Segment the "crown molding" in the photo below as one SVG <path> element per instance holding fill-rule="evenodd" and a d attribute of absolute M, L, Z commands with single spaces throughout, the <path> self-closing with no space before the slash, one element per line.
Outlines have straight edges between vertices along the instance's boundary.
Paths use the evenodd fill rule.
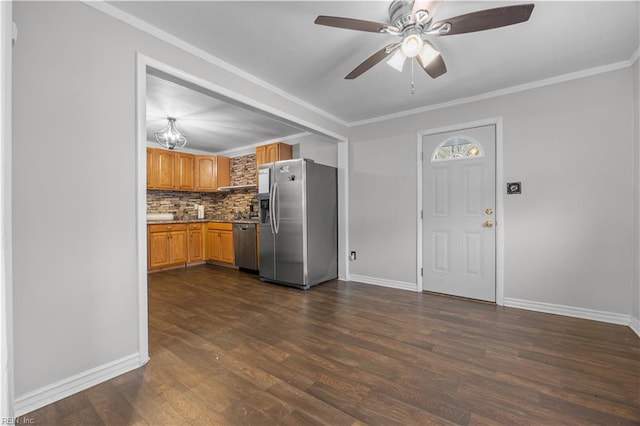
<path fill-rule="evenodd" d="M 538 88 L 583 78 L 617 70 L 631 66 L 633 62 L 628 60 L 603 66 L 596 67 L 576 72 L 566 74 L 528 83 L 473 96 L 454 100 L 390 114 L 362 120 L 349 122 L 349 128 L 390 120 L 441 109 L 498 97 Z M 634 55 L 637 59 L 638 50 Z"/>
<path fill-rule="evenodd" d="M 104 13 L 129 25 L 183 50 L 218 67 L 235 74 L 248 81 L 266 89 L 296 104 L 348 128 L 360 126 L 450 107 L 474 102 L 565 82 L 625 68 L 634 64 L 639 58 L 639 47 L 628 60 L 553 77 L 537 81 L 455 100 L 356 121 L 349 122 L 333 115 L 233 65 L 162 30 L 107 3 L 103 0 L 78 0 L 84 4 Z"/>
<path fill-rule="evenodd" d="M 274 93 L 302 107 L 318 114 L 343 126 L 348 127 L 348 123 L 344 120 L 337 117 L 255 76 L 207 52 L 188 43 L 181 39 L 166 32 L 107 3 L 103 0 L 79 0 L 80 2 L 133 27 L 187 52 L 197 57 Z"/>

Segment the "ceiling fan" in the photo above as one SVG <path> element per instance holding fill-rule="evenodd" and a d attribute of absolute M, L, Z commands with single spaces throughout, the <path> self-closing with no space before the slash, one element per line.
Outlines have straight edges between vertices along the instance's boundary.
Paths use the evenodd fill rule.
<path fill-rule="evenodd" d="M 353 80 L 392 54 L 388 64 L 401 71 L 407 58 L 415 58 L 426 73 L 435 79 L 448 71 L 440 53 L 426 38 L 430 36 L 443 36 L 475 32 L 521 23 L 528 20 L 534 8 L 534 3 L 501 7 L 474 12 L 434 22 L 433 17 L 441 0 L 393 0 L 389 7 L 390 23 L 381 23 L 356 19 L 321 15 L 316 18 L 315 24 L 353 30 L 389 34 L 401 37 L 401 41 L 389 44 L 365 60 L 344 78 Z"/>

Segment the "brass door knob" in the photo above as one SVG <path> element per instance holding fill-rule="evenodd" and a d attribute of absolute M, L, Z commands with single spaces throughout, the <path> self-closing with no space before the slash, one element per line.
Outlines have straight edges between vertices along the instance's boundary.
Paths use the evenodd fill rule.
<path fill-rule="evenodd" d="M 489 215 L 493 214 L 493 209 L 491 208 L 487 208 L 485 211 L 486 214 Z"/>
<path fill-rule="evenodd" d="M 494 224 L 491 220 L 487 220 L 484 224 L 484 226 L 490 228 L 491 226 L 492 228 Z"/>

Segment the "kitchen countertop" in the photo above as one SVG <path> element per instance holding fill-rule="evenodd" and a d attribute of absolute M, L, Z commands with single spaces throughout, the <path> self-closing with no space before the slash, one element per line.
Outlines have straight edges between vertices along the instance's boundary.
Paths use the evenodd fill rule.
<path fill-rule="evenodd" d="M 254 224 L 258 224 L 258 219 L 208 219 L 192 219 L 180 220 L 176 219 L 170 220 L 148 220 L 147 223 L 150 224 L 172 224 L 195 223 L 207 223 L 211 222 L 226 223 L 231 223 Z"/>

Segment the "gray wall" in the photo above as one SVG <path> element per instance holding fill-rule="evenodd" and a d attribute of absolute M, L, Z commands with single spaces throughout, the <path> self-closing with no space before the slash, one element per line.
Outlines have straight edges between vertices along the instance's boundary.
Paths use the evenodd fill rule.
<path fill-rule="evenodd" d="M 13 85 L 13 196 L 15 375 L 16 397 L 137 352 L 138 348 L 138 304 L 136 220 L 135 59 L 139 52 L 338 134 L 347 134 L 344 128 L 269 91 L 156 39 L 79 2 L 15 2 L 14 19 L 19 29 L 19 37 L 14 50 Z"/>
<path fill-rule="evenodd" d="M 635 224 L 634 269 L 633 316 L 639 331 L 640 329 L 640 60 L 636 59 L 632 67 L 634 94 L 634 138 L 635 142 L 634 171 L 634 181 L 636 186 L 634 191 L 635 215 Z"/>
<path fill-rule="evenodd" d="M 293 145 L 292 150 L 294 158 L 305 158 L 312 159 L 317 163 L 327 165 L 334 167 L 338 167 L 338 149 L 337 142 L 322 136 L 311 134 L 298 138 L 289 140 L 286 142 Z"/>
<path fill-rule="evenodd" d="M 632 181 L 633 159 L 633 87 L 631 67 L 616 71 L 467 104 L 361 126 L 350 129 L 350 250 L 358 250 L 358 260 L 350 264 L 350 273 L 380 279 L 410 283 L 416 283 L 417 131 L 502 116 L 504 129 L 504 181 L 523 181 L 523 195 L 505 197 L 504 216 L 505 252 L 505 298 L 557 304 L 629 315 L 632 309 L 633 251 L 634 193 L 637 189 Z"/>

